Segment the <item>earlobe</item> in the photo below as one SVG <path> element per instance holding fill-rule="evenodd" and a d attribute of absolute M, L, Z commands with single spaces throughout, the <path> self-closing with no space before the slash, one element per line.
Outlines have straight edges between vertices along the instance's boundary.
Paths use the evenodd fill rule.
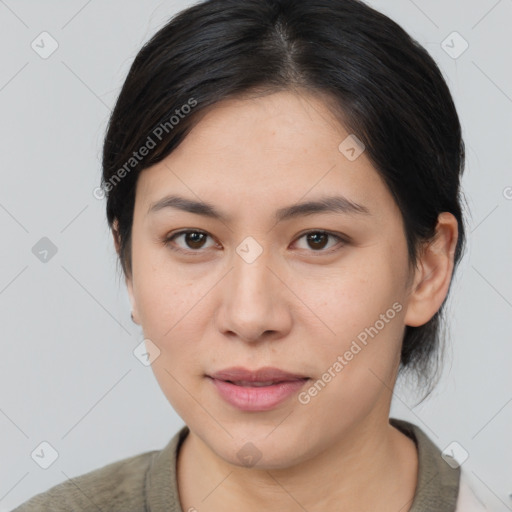
<path fill-rule="evenodd" d="M 140 325 L 139 317 L 137 309 L 136 301 L 134 296 L 132 280 L 126 276 L 125 280 L 127 291 L 131 306 L 131 318 L 133 322 L 139 325 Z"/>
<path fill-rule="evenodd" d="M 407 310 L 404 320 L 406 325 L 416 327 L 426 324 L 440 308 L 448 292 L 454 268 L 454 257 L 458 234 L 458 224 L 456 219 L 450 212 L 444 212 L 439 215 L 434 240 L 426 244 L 421 252 L 415 273 L 414 280 L 409 292 L 409 298 Z"/>

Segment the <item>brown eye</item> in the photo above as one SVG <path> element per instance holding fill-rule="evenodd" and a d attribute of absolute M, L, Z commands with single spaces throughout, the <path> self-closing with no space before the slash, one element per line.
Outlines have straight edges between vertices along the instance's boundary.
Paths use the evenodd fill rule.
<path fill-rule="evenodd" d="M 312 252 L 318 252 L 322 254 L 333 252 L 332 248 L 336 249 L 336 245 L 343 245 L 348 242 L 342 237 L 326 231 L 316 230 L 318 231 L 311 231 L 302 235 L 298 240 L 305 239 L 306 241 L 306 247 L 301 247 Z M 337 243 L 332 244 L 326 249 L 330 239 Z"/>
<path fill-rule="evenodd" d="M 188 232 L 184 234 L 185 239 L 184 237 L 185 242 L 188 246 L 189 247 L 193 249 L 197 249 L 201 248 L 204 243 L 206 236 L 204 233 L 196 232 Z"/>
<path fill-rule="evenodd" d="M 176 233 L 170 236 L 165 240 L 164 244 L 174 250 L 180 252 L 198 252 L 202 249 L 205 249 L 205 243 L 209 236 L 207 233 L 196 230 L 185 230 Z M 176 241 L 181 238 L 183 240 L 181 244 L 177 244 Z M 173 247 L 174 244 L 178 247 Z"/>
<path fill-rule="evenodd" d="M 324 248 L 328 241 L 329 235 L 325 233 L 321 232 L 313 232 L 315 233 L 310 233 L 305 236 L 307 236 L 307 240 L 311 247 L 316 250 Z"/>
<path fill-rule="evenodd" d="M 169 247 L 174 251 L 191 254 L 195 253 L 200 254 L 204 250 L 212 246 L 205 245 L 208 238 L 212 238 L 208 233 L 196 230 L 183 230 L 173 234 L 164 240 L 164 245 Z M 308 251 L 319 253 L 319 255 L 328 254 L 337 250 L 336 245 L 342 246 L 349 242 L 342 237 L 330 232 L 320 230 L 306 232 L 297 240 L 306 239 L 306 247 L 301 247 Z M 330 239 L 335 242 L 328 247 Z M 176 242 L 181 238 L 182 244 Z M 214 246 L 216 244 L 212 241 Z"/>

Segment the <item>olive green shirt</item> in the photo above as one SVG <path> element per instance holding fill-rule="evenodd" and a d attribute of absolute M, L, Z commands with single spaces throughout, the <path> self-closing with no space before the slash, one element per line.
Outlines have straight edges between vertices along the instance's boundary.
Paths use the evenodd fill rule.
<path fill-rule="evenodd" d="M 163 449 L 147 452 L 118 461 L 61 483 L 42 493 L 36 495 L 18 507 L 12 512 L 62 512 L 66 511 L 117 512 L 185 512 L 180 505 L 176 474 L 177 455 L 182 442 L 189 432 L 188 426 L 181 428 Z M 390 418 L 390 423 L 414 440 L 418 450 L 419 469 L 417 486 L 410 512 L 456 512 L 461 468 L 452 469 L 441 457 L 441 452 L 418 426 L 405 421 Z"/>

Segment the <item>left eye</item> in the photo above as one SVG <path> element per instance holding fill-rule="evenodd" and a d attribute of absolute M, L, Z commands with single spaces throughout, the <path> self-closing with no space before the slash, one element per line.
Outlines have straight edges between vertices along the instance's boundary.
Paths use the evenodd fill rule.
<path fill-rule="evenodd" d="M 194 230 L 185 230 L 176 233 L 166 238 L 165 245 L 169 245 L 174 250 L 180 252 L 199 252 L 199 250 L 205 248 L 204 242 L 210 236 L 205 232 Z M 309 232 L 302 234 L 297 240 L 305 239 L 310 249 L 313 249 L 313 252 L 332 252 L 328 250 L 324 250 L 328 242 L 329 238 L 333 239 L 339 243 L 345 241 L 342 237 L 326 231 L 309 231 Z M 186 247 L 180 246 L 174 247 L 170 244 L 181 237 L 183 237 Z"/>
<path fill-rule="evenodd" d="M 331 233 L 324 231 L 311 231 L 304 234 L 298 239 L 306 238 L 306 243 L 317 252 L 322 251 L 325 247 L 329 238 L 337 240 L 339 242 L 344 240 L 340 237 Z M 326 252 L 331 252 L 329 251 L 323 251 Z M 331 248 L 333 247 L 331 244 Z"/>

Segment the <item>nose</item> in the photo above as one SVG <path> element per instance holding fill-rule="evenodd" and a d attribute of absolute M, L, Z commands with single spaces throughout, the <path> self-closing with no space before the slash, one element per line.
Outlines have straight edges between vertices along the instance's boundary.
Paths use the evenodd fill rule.
<path fill-rule="evenodd" d="M 274 268 L 265 250 L 255 261 L 249 262 L 235 253 L 233 259 L 233 269 L 226 277 L 223 284 L 216 315 L 217 328 L 226 336 L 239 339 L 245 342 L 254 342 L 265 339 L 275 339 L 285 336 L 290 331 L 292 322 L 291 307 L 290 301 L 293 296 L 284 284 L 285 280 Z"/>

